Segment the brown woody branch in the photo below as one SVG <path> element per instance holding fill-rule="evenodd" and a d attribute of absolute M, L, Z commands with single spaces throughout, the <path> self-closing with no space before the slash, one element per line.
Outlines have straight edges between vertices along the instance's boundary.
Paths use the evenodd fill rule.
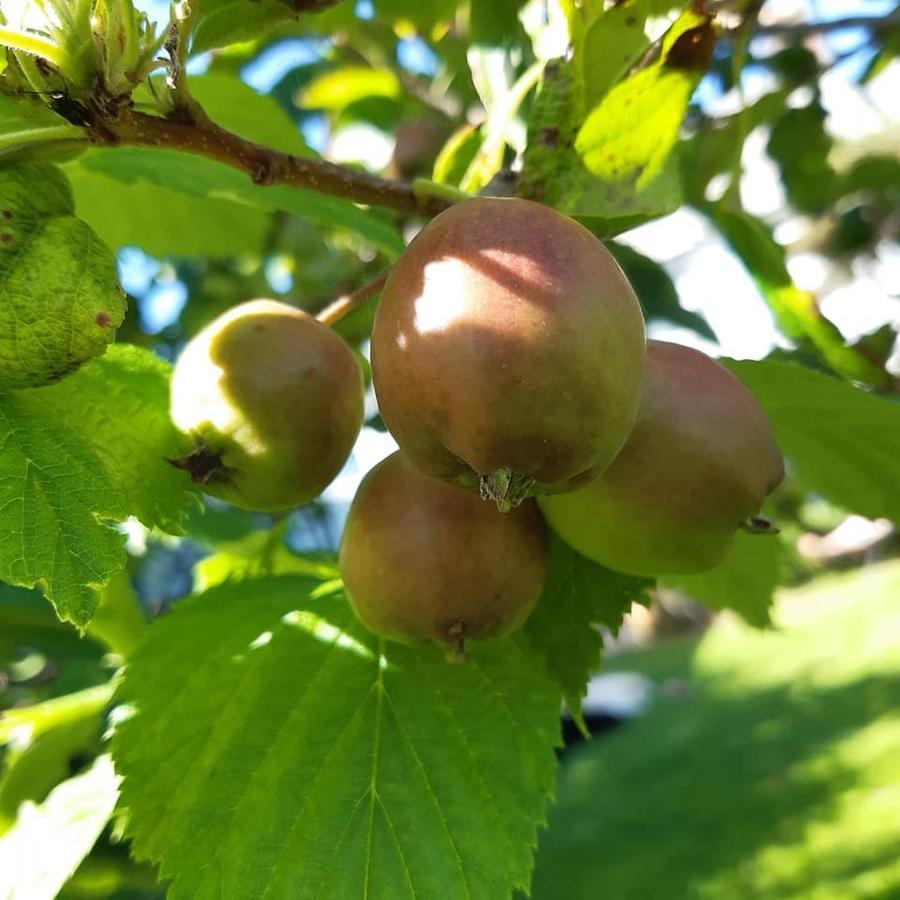
<path fill-rule="evenodd" d="M 448 201 L 437 197 L 416 195 L 409 184 L 382 178 L 365 172 L 319 160 L 302 158 L 259 145 L 222 128 L 204 116 L 193 117 L 178 113 L 166 117 L 152 116 L 126 107 L 115 121 L 107 121 L 92 131 L 92 139 L 99 144 L 140 146 L 171 149 L 202 156 L 243 171 L 258 185 L 280 185 L 337 196 L 362 204 L 388 207 L 430 218 L 449 206 Z"/>
<path fill-rule="evenodd" d="M 896 11 L 884 16 L 850 16 L 838 19 L 815 22 L 788 23 L 763 26 L 756 29 L 753 36 L 777 36 L 799 38 L 815 34 L 851 28 L 864 28 L 873 31 L 879 31 L 900 26 L 900 12 Z"/>

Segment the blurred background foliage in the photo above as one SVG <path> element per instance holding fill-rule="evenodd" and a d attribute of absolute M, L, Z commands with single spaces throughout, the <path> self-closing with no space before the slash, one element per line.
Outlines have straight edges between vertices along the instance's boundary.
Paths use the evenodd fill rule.
<path fill-rule="evenodd" d="M 268 0 L 249 23 L 232 2 L 213 3 L 195 38 L 191 88 L 215 120 L 262 143 L 405 179 L 424 178 L 469 191 L 520 192 L 556 203 L 604 237 L 638 292 L 652 334 L 739 359 L 795 360 L 896 400 L 900 271 L 900 14 L 888 0 L 777 0 L 704 4 L 718 16 L 719 40 L 666 48 L 677 66 L 659 67 L 639 86 L 604 52 L 612 33 L 623 42 L 634 6 L 664 18 L 675 4 L 652 0 L 610 4 L 572 36 L 578 52 L 568 59 L 558 34 L 563 6 L 529 0 L 344 0 L 315 15 L 293 16 L 280 1 Z M 667 585 L 626 623 L 605 671 L 638 677 L 638 698 L 601 678 L 587 705 L 588 721 L 613 733 L 566 752 L 552 828 L 543 836 L 535 882 L 536 898 L 880 898 L 899 897 L 900 777 L 897 532 L 887 518 L 863 518 L 809 490 L 792 470 L 769 511 L 782 528 L 776 559 L 754 588 L 755 557 L 744 563 L 745 618 L 764 626 L 775 580 L 781 585 L 770 631 L 756 631 L 727 614 L 713 619 L 689 599 L 712 589 L 704 580 Z M 313 312 L 383 272 L 415 229 L 416 221 L 304 194 L 203 193 L 203 167 L 180 169 L 166 152 L 118 163 L 92 150 L 66 164 L 79 212 L 117 252 L 130 312 L 118 336 L 173 360 L 186 341 L 219 312 L 250 297 L 271 296 Z M 335 549 L 347 505 L 363 472 L 392 448 L 369 397 L 369 423 L 347 468 L 320 500 L 286 517 L 246 513 L 214 501 L 193 511 L 187 537 L 172 537 L 127 522 L 128 572 L 107 587 L 97 618 L 82 639 L 28 592 L 0 585 L 0 710 L 12 711 L 0 721 L 0 840 L 14 830 L 21 803 L 49 804 L 60 781 L 99 773 L 111 680 L 127 639 L 103 610 L 130 607 L 149 619 L 236 565 L 302 570 Z M 133 898 L 160 895 L 153 870 L 130 861 L 118 827 L 109 824 L 61 896 Z M 627 203 L 589 150 L 634 102 L 633 145 L 667 134 L 677 149 L 655 172 L 634 171 L 642 187 Z M 340 331 L 365 354 L 373 303 L 340 322 Z M 656 91 L 684 93 L 678 121 Z M 608 187 L 602 198 L 583 187 L 584 168 Z M 625 58 L 654 51 L 644 35 Z M 163 22 L 163 5 L 141 4 Z M 539 91 L 540 65 L 551 59 Z"/>

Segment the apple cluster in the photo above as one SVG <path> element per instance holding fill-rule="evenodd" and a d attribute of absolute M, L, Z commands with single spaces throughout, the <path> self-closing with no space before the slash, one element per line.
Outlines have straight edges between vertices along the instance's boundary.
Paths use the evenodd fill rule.
<path fill-rule="evenodd" d="M 363 624 L 390 640 L 430 639 L 448 645 L 450 659 L 463 659 L 466 640 L 507 635 L 523 623 L 542 594 L 548 566 L 547 524 L 579 553 L 620 572 L 650 576 L 702 571 L 719 565 L 740 525 L 757 522 L 762 502 L 783 478 L 783 461 L 764 413 L 748 390 L 728 369 L 696 350 L 646 338 L 641 308 L 629 282 L 606 247 L 583 226 L 546 206 L 525 200 L 479 198 L 455 204 L 423 229 L 392 268 L 377 311 L 371 341 L 373 383 L 382 417 L 401 449 L 367 473 L 352 504 L 341 545 L 340 566 L 349 598 Z M 287 305 L 261 299 L 236 307 L 199 334 L 180 357 L 173 378 L 173 419 L 193 441 L 191 451 L 176 462 L 209 492 L 250 508 L 273 510 L 295 506 L 318 495 L 344 464 L 362 423 L 364 379 L 352 350 L 322 323 Z"/>

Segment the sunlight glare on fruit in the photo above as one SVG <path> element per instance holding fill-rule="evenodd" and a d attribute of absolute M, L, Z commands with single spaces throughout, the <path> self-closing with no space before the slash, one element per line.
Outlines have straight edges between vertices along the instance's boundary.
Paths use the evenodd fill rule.
<path fill-rule="evenodd" d="M 467 267 L 462 260 L 451 258 L 431 262 L 426 265 L 424 271 L 422 292 L 414 302 L 416 330 L 422 334 L 437 332 L 449 326 L 466 307 L 466 275 Z M 397 342 L 400 347 L 404 346 L 398 338 Z"/>

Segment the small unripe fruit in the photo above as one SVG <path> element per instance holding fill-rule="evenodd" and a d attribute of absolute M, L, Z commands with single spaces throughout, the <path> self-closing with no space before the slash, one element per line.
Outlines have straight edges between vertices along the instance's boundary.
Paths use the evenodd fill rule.
<path fill-rule="evenodd" d="M 783 460 L 765 415 L 750 391 L 726 368 L 695 349 L 659 341 L 649 341 L 644 398 L 636 427 L 618 458 L 603 474 L 575 492 L 541 499 L 540 503 L 549 523 L 568 544 L 584 555 L 618 571 L 642 575 L 692 573 L 715 567 L 724 558 L 737 527 L 758 515 L 764 499 L 783 478 Z M 762 522 L 749 521 L 750 530 L 765 530 Z"/>
<path fill-rule="evenodd" d="M 330 329 L 302 311 L 272 300 L 255 300 L 239 305 L 217 318 L 189 342 L 176 362 L 171 385 L 171 413 L 175 424 L 195 441 L 196 451 L 173 463 L 187 470 L 206 492 L 245 508 L 269 511 L 288 509 L 313 499 L 332 481 L 347 460 L 362 425 L 364 388 L 361 368 L 348 345 Z"/>
<path fill-rule="evenodd" d="M 398 451 L 367 473 L 351 506 L 340 547 L 340 569 L 351 604 L 364 625 L 378 635 L 399 641 L 422 638 L 448 644 L 452 657 L 461 658 L 465 640 L 507 635 L 521 626 L 537 602 L 546 578 L 548 546 L 545 524 L 534 502 L 528 501 L 506 515 L 460 487 L 423 474 Z"/>
<path fill-rule="evenodd" d="M 506 510 L 530 494 L 568 489 L 606 467 L 622 447 L 634 423 L 640 401 L 645 349 L 643 318 L 636 297 L 620 268 L 601 242 L 577 222 L 541 204 L 515 199 L 473 199 L 452 206 L 426 226 L 396 263 L 385 285 L 372 332 L 373 379 L 383 420 L 411 461 L 426 473 L 442 478 L 481 483 L 482 491 Z"/>

